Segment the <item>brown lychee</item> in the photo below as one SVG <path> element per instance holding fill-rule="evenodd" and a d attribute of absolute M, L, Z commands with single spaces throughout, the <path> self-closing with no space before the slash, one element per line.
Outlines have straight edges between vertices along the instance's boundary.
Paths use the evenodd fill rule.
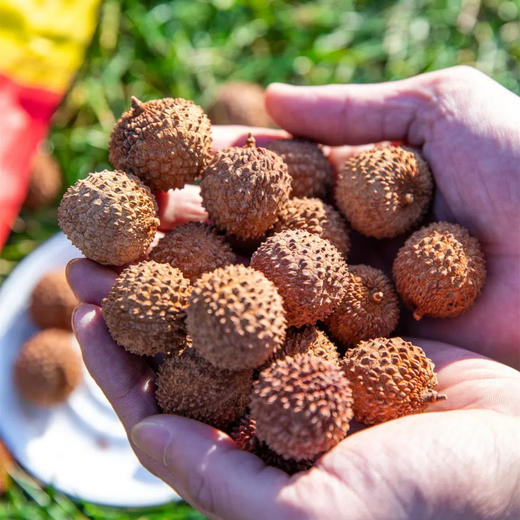
<path fill-rule="evenodd" d="M 332 337 L 346 347 L 354 346 L 361 341 L 372 338 L 390 335 L 397 325 L 399 317 L 399 302 L 391 281 L 386 277 L 382 271 L 366 265 L 349 265 L 349 275 L 346 285 L 346 292 L 339 306 L 325 320 L 325 324 Z"/>
<path fill-rule="evenodd" d="M 193 282 L 203 274 L 224 266 L 236 263 L 237 259 L 230 246 L 210 225 L 196 222 L 191 222 L 176 227 L 165 235 L 151 252 L 149 258 L 161 263 L 168 263 L 182 271 L 184 276 Z"/>
<path fill-rule="evenodd" d="M 291 180 L 286 165 L 278 155 L 264 148 L 256 147 L 254 138 L 250 136 L 244 148 L 234 147 L 222 150 L 216 154 L 204 171 L 201 186 L 201 192 L 204 207 L 207 211 L 211 220 L 221 229 L 243 240 L 262 238 L 275 221 L 280 211 L 288 201 Z"/>
<path fill-rule="evenodd" d="M 154 238 L 159 222 L 157 215 L 157 205 L 148 187 L 138 178 L 120 171 L 104 171 L 89 174 L 87 178 L 77 181 L 64 195 L 58 210 L 58 219 L 60 227 L 70 240 L 87 258 L 106 265 L 123 265 L 134 261 L 143 256 Z"/>
<path fill-rule="evenodd" d="M 347 222 L 344 219 L 333 207 L 317 198 L 292 198 L 282 210 L 272 229 L 274 233 L 289 229 L 301 229 L 316 234 L 329 241 L 346 257 L 350 248 L 349 229 Z"/>
<path fill-rule="evenodd" d="M 286 230 L 272 236 L 263 242 L 252 257 L 250 266 L 260 271 L 275 284 L 283 299 L 287 322 L 291 326 L 300 326 L 314 323 L 325 318 L 337 307 L 343 298 L 348 272 L 347 266 L 340 252 L 327 240 L 303 230 Z"/>
<path fill-rule="evenodd" d="M 397 146 L 386 146 L 372 148 L 350 157 L 345 163 L 339 174 L 335 191 L 336 204 L 354 229 L 365 235 L 377 238 L 390 238 L 404 233 L 420 222 L 427 210 L 432 197 L 433 181 L 427 162 L 415 150 Z"/>
<path fill-rule="evenodd" d="M 79 303 L 67 281 L 64 268 L 60 268 L 49 272 L 40 279 L 32 291 L 29 310 L 32 319 L 37 326 L 43 328 L 54 328 L 71 329 L 71 319 L 74 308 Z"/>
<path fill-rule="evenodd" d="M 14 379 L 18 389 L 25 399 L 32 403 L 42 406 L 50 406 L 64 402 L 82 380 L 82 363 L 79 355 L 73 347 L 71 333 L 61 329 L 49 328 L 35 335 L 23 345 L 14 365 Z"/>
<path fill-rule="evenodd" d="M 55 200 L 59 193 L 62 187 L 62 177 L 61 170 L 56 160 L 47 152 L 40 150 L 35 155 L 32 162 L 31 173 L 27 195 L 23 206 L 29 209 L 35 209 L 51 205 Z"/>
<path fill-rule="evenodd" d="M 318 144 L 311 141 L 300 139 L 283 139 L 272 141 L 265 146 L 280 155 L 287 164 L 289 173 L 292 179 L 292 188 L 291 197 L 325 197 L 332 186 L 333 182 L 333 171 L 331 165 L 325 156 L 322 149 Z"/>
<path fill-rule="evenodd" d="M 110 141 L 110 162 L 115 168 L 137 175 L 153 190 L 166 190 L 172 188 L 181 188 L 186 184 L 192 182 L 200 173 L 204 166 L 211 147 L 211 125 L 209 119 L 201 108 L 191 101 L 180 98 L 165 98 L 142 102 L 132 96 L 131 108 L 123 114 L 114 127 Z"/>
<path fill-rule="evenodd" d="M 386 421 L 406 415 L 422 412 L 429 403 L 446 398 L 436 392 L 437 378 L 434 371 L 434 365 L 421 348 L 399 337 L 392 338 L 377 338 L 361 342 L 354 348 L 347 350 L 342 365 L 351 386 L 354 400 L 354 416 L 357 421 L 369 425 Z"/>
<path fill-rule="evenodd" d="M 336 445 L 346 436 L 352 416 L 352 393 L 347 378 L 336 364 L 310 354 L 298 354 L 276 362 L 261 372 L 259 378 L 254 384 L 250 405 L 251 415 L 256 421 L 256 435 L 278 454 L 286 458 L 293 458 L 297 460 L 312 459 Z"/>
<path fill-rule="evenodd" d="M 187 327 L 197 353 L 215 366 L 222 369 L 239 370 L 258 367 L 280 348 L 285 338 L 286 324 L 282 299 L 273 283 L 266 278 L 262 273 L 240 265 L 231 265 L 202 275 L 195 283 L 187 314 Z"/>
<path fill-rule="evenodd" d="M 183 340 L 186 334 L 185 323 L 185 312 L 191 292 L 191 285 L 178 269 L 168 264 L 161 264 L 154 261 L 146 261 L 126 267 L 117 278 L 109 294 L 102 302 L 102 312 L 109 331 L 114 340 L 130 352 L 140 355 L 151 355 L 170 352 L 178 342 Z"/>
<path fill-rule="evenodd" d="M 485 259 L 478 240 L 469 234 L 467 230 L 456 224 L 438 222 L 422 228 L 411 235 L 399 251 L 393 265 L 393 274 L 397 290 L 407 306 L 414 311 L 414 318 L 419 319 L 423 316 L 430 316 L 438 318 L 448 318 L 457 316 L 466 311 L 473 303 L 482 290 L 486 278 Z"/>

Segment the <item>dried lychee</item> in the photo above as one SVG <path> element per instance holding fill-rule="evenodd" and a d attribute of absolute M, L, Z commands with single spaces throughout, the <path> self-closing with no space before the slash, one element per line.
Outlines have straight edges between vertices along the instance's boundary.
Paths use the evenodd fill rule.
<path fill-rule="evenodd" d="M 204 165 L 211 146 L 211 124 L 203 110 L 191 101 L 180 98 L 166 98 L 142 102 L 132 96 L 131 108 L 123 114 L 115 126 L 110 141 L 110 162 L 116 168 L 137 175 L 153 190 L 166 190 L 170 188 L 181 188 L 195 179 L 200 173 Z"/>
<path fill-rule="evenodd" d="M 275 284 L 284 301 L 288 326 L 298 326 L 315 323 L 330 314 L 339 304 L 343 298 L 348 271 L 346 264 L 340 252 L 327 240 L 303 230 L 288 230 L 276 234 L 264 241 L 251 258 L 251 267 L 260 271 Z"/>
<path fill-rule="evenodd" d="M 193 282 L 204 273 L 237 262 L 237 258 L 230 246 L 210 225 L 196 222 L 191 222 L 176 227 L 165 235 L 151 252 L 149 258 L 161 263 L 168 263 L 181 270 L 186 278 Z"/>
<path fill-rule="evenodd" d="M 297 460 L 312 459 L 333 447 L 346 436 L 352 416 L 352 393 L 348 380 L 336 364 L 310 354 L 299 354 L 276 362 L 260 373 L 259 379 L 255 382 L 250 407 L 252 416 L 256 421 L 256 435 L 278 454 L 286 458 L 293 458 Z"/>
<path fill-rule="evenodd" d="M 87 178 L 78 181 L 66 191 L 58 210 L 58 219 L 60 227 L 71 241 L 87 258 L 106 265 L 123 265 L 134 261 L 143 256 L 153 239 L 159 224 L 157 216 L 157 205 L 149 189 L 136 177 L 120 171 L 103 171 L 89 174 Z"/>
<path fill-rule="evenodd" d="M 344 165 L 339 174 L 335 191 L 336 204 L 355 230 L 368 236 L 379 238 L 391 238 L 406 232 L 419 222 L 426 212 L 432 196 L 433 184 L 432 177 L 428 165 L 418 153 L 408 148 L 393 146 L 372 148 L 350 157 Z"/>
<path fill-rule="evenodd" d="M 484 257 L 478 240 L 470 235 L 467 230 L 456 224 L 437 222 L 418 230 L 410 236 L 398 253 L 393 266 L 393 274 L 397 290 L 407 306 L 414 311 L 414 318 L 419 319 L 423 316 L 446 318 L 458 316 L 469 308 L 480 293 L 485 282 L 486 274 Z"/>
<path fill-rule="evenodd" d="M 280 348 L 285 338 L 286 324 L 282 300 L 274 284 L 261 273 L 241 265 L 231 265 L 202 275 L 195 283 L 187 314 L 187 327 L 195 348 L 199 354 L 215 366 L 223 369 L 238 370 L 258 367 Z"/>
<path fill-rule="evenodd" d="M 14 366 L 14 377 L 17 388 L 26 400 L 41 406 L 49 406 L 64 402 L 81 381 L 82 377 L 82 366 L 79 354 L 74 349 L 70 332 L 60 329 L 49 328 L 35 335 L 23 345 Z"/>
<path fill-rule="evenodd" d="M 331 206 L 316 198 L 292 198 L 282 210 L 272 229 L 274 233 L 289 229 L 301 229 L 316 234 L 329 241 L 346 257 L 350 247 L 350 242 L 347 223 L 341 215 Z"/>
<path fill-rule="evenodd" d="M 392 338 L 377 338 L 361 342 L 355 347 L 347 351 L 342 364 L 345 373 L 350 383 L 354 400 L 354 416 L 357 421 L 368 425 L 375 424 L 406 415 L 422 412 L 428 403 L 446 398 L 433 390 L 438 385 L 432 361 L 428 359 L 422 349 L 399 337 Z"/>
<path fill-rule="evenodd" d="M 174 345 L 185 338 L 185 311 L 191 291 L 191 285 L 178 269 L 168 264 L 161 264 L 154 261 L 145 261 L 127 267 L 117 278 L 109 294 L 102 302 L 102 313 L 112 338 L 130 352 L 140 355 L 151 355 L 170 352 Z"/>
<path fill-rule="evenodd" d="M 204 171 L 201 186 L 201 192 L 204 207 L 208 212 L 211 220 L 221 229 L 243 240 L 262 238 L 266 232 L 274 223 L 280 211 L 285 205 L 289 197 L 290 179 L 286 165 L 278 155 L 264 148 L 256 147 L 254 138 L 250 137 L 244 147 L 234 147 L 222 150 L 216 154 Z"/>
<path fill-rule="evenodd" d="M 78 301 L 68 283 L 65 274 L 65 269 L 61 268 L 52 271 L 46 274 L 41 278 L 32 291 L 29 309 L 30 314 L 36 325 L 42 328 L 54 328 L 71 329 L 71 321 L 72 313 Z"/>
<path fill-rule="evenodd" d="M 273 141 L 267 144 L 266 147 L 280 155 L 287 164 L 289 173 L 292 179 L 292 185 L 291 197 L 325 197 L 333 183 L 333 173 L 331 165 L 318 144 L 311 141 L 299 139 L 282 139 Z"/>
<path fill-rule="evenodd" d="M 382 271 L 366 265 L 349 265 L 349 276 L 346 285 L 346 292 L 339 306 L 325 320 L 325 324 L 332 337 L 346 347 L 354 346 L 362 340 L 389 335 L 396 328 L 399 317 L 399 305 L 397 296 L 391 282 Z"/>
<path fill-rule="evenodd" d="M 42 151 L 38 151 L 34 157 L 31 168 L 31 175 L 27 195 L 23 206 L 29 209 L 34 209 L 47 206 L 53 203 L 62 187 L 62 177 L 60 167 L 54 158 L 49 153 Z"/>
<path fill-rule="evenodd" d="M 199 420 L 221 429 L 227 429 L 244 414 L 247 406 L 252 386 L 252 370 L 229 371 L 216 369 L 213 365 L 197 355 L 193 348 L 189 346 L 177 354 L 167 357 L 160 366 L 156 382 L 156 399 L 164 413 L 177 414 Z"/>
<path fill-rule="evenodd" d="M 264 93 L 263 89 L 260 85 L 248 82 L 236 81 L 224 83 L 219 89 L 215 101 L 208 111 L 212 124 L 223 125 L 241 125 L 263 127 L 271 127 L 273 124 L 266 110 L 264 102 Z"/>

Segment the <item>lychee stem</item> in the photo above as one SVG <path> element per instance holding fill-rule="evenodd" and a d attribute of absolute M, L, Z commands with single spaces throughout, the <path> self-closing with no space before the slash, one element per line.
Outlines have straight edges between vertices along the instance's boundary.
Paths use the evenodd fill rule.
<path fill-rule="evenodd" d="M 423 403 L 434 402 L 435 402 L 448 399 L 446 398 L 448 397 L 444 394 L 440 394 L 433 390 L 426 390 L 421 396 Z"/>
<path fill-rule="evenodd" d="M 135 111 L 142 112 L 144 109 L 144 103 L 140 101 L 137 97 L 133 96 L 131 98 L 131 106 Z"/>
<path fill-rule="evenodd" d="M 244 146 L 245 147 L 255 147 L 256 145 L 256 141 L 251 132 L 249 132 L 248 135 L 246 142 Z"/>
<path fill-rule="evenodd" d="M 404 201 L 405 205 L 409 205 L 413 203 L 414 201 L 414 197 L 412 193 L 406 193 L 404 196 Z"/>
<path fill-rule="evenodd" d="M 372 294 L 372 296 L 374 302 L 379 303 L 383 300 L 384 295 L 382 291 L 378 291 Z"/>

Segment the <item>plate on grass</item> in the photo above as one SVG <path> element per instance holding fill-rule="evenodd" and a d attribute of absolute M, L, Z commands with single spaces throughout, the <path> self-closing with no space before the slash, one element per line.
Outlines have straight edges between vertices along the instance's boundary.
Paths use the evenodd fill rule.
<path fill-rule="evenodd" d="M 25 469 L 43 483 L 49 485 L 75 498 L 104 505 L 123 507 L 143 507 L 159 505 L 179 498 L 171 489 L 141 466 L 129 445 L 123 427 L 100 389 L 84 368 L 83 381 L 64 404 L 49 408 L 41 408 L 24 401 L 13 384 L 12 367 L 21 345 L 39 330 L 32 323 L 27 311 L 32 289 L 44 273 L 65 266 L 70 259 L 83 255 L 60 233 L 41 245 L 18 265 L 0 288 L 0 435 L 14 456 Z M 78 348 L 71 333 L 71 342 Z"/>

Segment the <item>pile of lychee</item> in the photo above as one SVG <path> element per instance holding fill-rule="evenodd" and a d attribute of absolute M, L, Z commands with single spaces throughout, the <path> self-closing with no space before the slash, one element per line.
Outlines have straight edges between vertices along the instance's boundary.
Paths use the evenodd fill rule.
<path fill-rule="evenodd" d="M 485 263 L 478 241 L 459 225 L 438 221 L 411 233 L 393 261 L 394 284 L 381 270 L 367 265 L 349 265 L 350 225 L 356 232 L 379 239 L 395 237 L 417 229 L 432 203 L 433 181 L 427 162 L 413 149 L 397 146 L 379 146 L 348 158 L 336 180 L 322 148 L 314 142 L 284 138 L 260 148 L 250 136 L 244 146 L 211 152 L 211 123 L 200 107 L 188 100 L 167 98 L 145 102 L 132 98 L 131 108 L 117 121 L 110 142 L 110 161 L 116 170 L 95 172 L 68 189 L 59 208 L 59 224 L 67 236 L 87 257 L 105 265 L 125 266 L 102 305 L 103 317 L 114 340 L 133 355 L 154 356 L 159 363 L 156 379 L 156 400 L 163 412 L 178 414 L 208 423 L 230 433 L 240 448 L 253 452 L 269 463 L 292 473 L 309 467 L 318 457 L 346 437 L 352 418 L 366 426 L 423 411 L 429 403 L 445 397 L 437 394 L 434 367 L 421 348 L 399 337 L 390 337 L 399 321 L 399 296 L 415 315 L 448 318 L 466 312 L 480 293 L 485 281 Z M 184 224 L 171 230 L 152 248 L 159 224 L 155 192 L 183 186 L 198 179 L 209 222 Z"/>

